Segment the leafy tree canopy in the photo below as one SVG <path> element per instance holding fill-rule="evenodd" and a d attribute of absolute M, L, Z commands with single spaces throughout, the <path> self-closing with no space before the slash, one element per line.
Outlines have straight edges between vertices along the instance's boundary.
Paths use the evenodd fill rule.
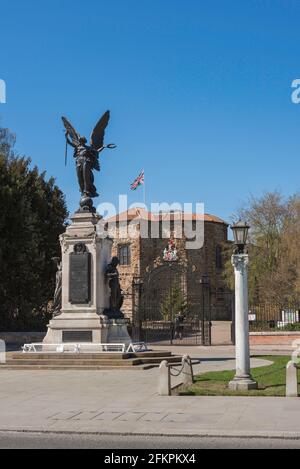
<path fill-rule="evenodd" d="M 65 198 L 62 192 L 57 186 L 53 177 L 47 179 L 45 172 L 40 172 L 36 166 L 32 167 L 30 158 L 21 157 L 14 152 L 15 137 L 6 129 L 0 128 L 0 330 L 21 330 L 38 329 L 47 322 L 47 306 L 53 294 L 55 278 L 55 268 L 50 258 L 60 255 L 59 236 L 64 230 L 64 225 L 67 215 Z"/>
<path fill-rule="evenodd" d="M 238 211 L 235 217 L 248 221 L 251 227 L 249 235 L 249 298 L 251 303 L 259 303 L 266 302 L 284 305 L 291 303 L 300 303 L 300 195 L 296 194 L 285 199 L 278 191 L 264 194 L 261 198 L 251 197 L 247 204 Z M 228 286 L 233 288 L 233 270 L 230 260 L 232 249 L 227 247 L 224 251 L 226 260 L 226 266 L 224 275 Z"/>

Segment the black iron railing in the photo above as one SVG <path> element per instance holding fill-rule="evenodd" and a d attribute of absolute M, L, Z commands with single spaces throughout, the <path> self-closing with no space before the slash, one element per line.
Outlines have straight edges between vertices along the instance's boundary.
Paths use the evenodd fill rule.
<path fill-rule="evenodd" d="M 250 305 L 249 310 L 249 326 L 250 332 L 271 331 L 300 331 L 300 304 L 278 304 L 264 303 L 262 304 Z"/>

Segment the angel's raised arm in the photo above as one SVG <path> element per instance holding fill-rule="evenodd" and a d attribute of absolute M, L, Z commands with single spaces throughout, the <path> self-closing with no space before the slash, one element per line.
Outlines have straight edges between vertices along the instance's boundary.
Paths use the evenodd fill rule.
<path fill-rule="evenodd" d="M 98 153 L 102 152 L 106 147 L 104 144 L 103 146 L 102 146 L 99 148 L 97 150 Z"/>

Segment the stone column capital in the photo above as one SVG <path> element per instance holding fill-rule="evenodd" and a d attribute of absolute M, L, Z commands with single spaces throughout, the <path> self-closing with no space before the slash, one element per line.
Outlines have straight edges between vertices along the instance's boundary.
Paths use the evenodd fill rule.
<path fill-rule="evenodd" d="M 248 254 L 233 254 L 231 258 L 231 262 L 235 269 L 241 271 L 242 271 L 245 269 L 249 262 L 249 258 Z"/>

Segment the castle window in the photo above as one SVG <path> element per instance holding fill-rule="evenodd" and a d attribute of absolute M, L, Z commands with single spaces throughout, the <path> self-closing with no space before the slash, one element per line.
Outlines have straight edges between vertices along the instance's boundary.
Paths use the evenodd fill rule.
<path fill-rule="evenodd" d="M 128 244 L 122 244 L 118 246 L 118 256 L 120 263 L 120 265 L 130 265 L 131 261 L 131 254 L 130 245 Z"/>
<path fill-rule="evenodd" d="M 220 245 L 218 245 L 216 246 L 215 257 L 215 261 L 216 267 L 217 269 L 221 269 L 223 267 L 222 258 L 222 250 Z"/>

